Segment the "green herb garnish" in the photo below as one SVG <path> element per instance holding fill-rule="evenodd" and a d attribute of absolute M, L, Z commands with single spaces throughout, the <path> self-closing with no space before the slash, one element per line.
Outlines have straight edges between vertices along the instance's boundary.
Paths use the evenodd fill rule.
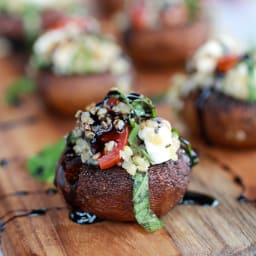
<path fill-rule="evenodd" d="M 153 118 L 157 116 L 155 107 L 150 99 L 146 97 L 141 97 L 143 98 L 133 100 L 131 103 L 132 108 L 135 113 L 136 117 L 139 118 Z"/>
<path fill-rule="evenodd" d="M 13 82 L 7 90 L 5 96 L 6 102 L 11 105 L 15 105 L 20 101 L 20 97 L 25 94 L 30 93 L 32 93 L 35 89 L 35 84 L 33 80 L 29 78 L 25 77 L 23 77 Z"/>
<path fill-rule="evenodd" d="M 248 98 L 249 102 L 254 102 L 256 100 L 256 96 L 255 79 L 255 62 L 253 60 L 249 60 L 245 63 L 247 63 L 248 69 L 248 85 L 249 93 Z"/>
<path fill-rule="evenodd" d="M 200 8 L 199 1 L 197 0 L 185 0 L 185 2 L 187 6 L 189 14 L 189 16 L 190 20 L 194 20 L 197 16 Z"/>
<path fill-rule="evenodd" d="M 128 139 L 128 143 L 131 145 L 133 145 L 135 142 L 137 138 L 137 136 L 139 132 L 140 126 L 138 124 L 131 120 L 130 123 L 131 127 L 133 127 L 131 131 Z"/>
<path fill-rule="evenodd" d="M 150 208 L 149 193 L 149 178 L 148 173 L 136 173 L 133 177 L 134 182 L 133 185 L 133 193 L 134 213 L 135 217 L 138 223 L 146 229 L 147 231 L 152 232 L 163 227 L 163 222 L 154 214 Z"/>
<path fill-rule="evenodd" d="M 30 174 L 41 181 L 52 183 L 54 178 L 57 161 L 58 161 L 64 149 L 66 143 L 64 139 L 61 139 L 56 143 L 45 148 L 38 154 L 34 156 L 33 156 L 27 160 L 27 168 Z"/>
<path fill-rule="evenodd" d="M 199 163 L 199 159 L 198 154 L 194 150 L 191 145 L 187 140 L 180 136 L 179 137 L 179 138 L 181 142 L 181 144 L 184 150 L 185 150 L 189 157 L 190 161 L 190 166 L 192 167 L 198 164 Z"/>

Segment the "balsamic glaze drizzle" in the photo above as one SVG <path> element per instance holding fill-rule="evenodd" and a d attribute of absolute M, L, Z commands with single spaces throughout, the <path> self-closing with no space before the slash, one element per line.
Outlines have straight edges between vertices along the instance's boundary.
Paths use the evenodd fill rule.
<path fill-rule="evenodd" d="M 3 168 L 8 166 L 9 165 L 9 161 L 6 159 L 1 159 L 0 162 L 0 167 L 4 167 Z"/>
<path fill-rule="evenodd" d="M 207 158 L 208 157 L 219 164 L 222 168 L 224 170 L 232 175 L 233 181 L 236 185 L 240 186 L 242 191 L 238 197 L 235 199 L 239 202 L 250 203 L 256 203 L 256 198 L 254 199 L 248 199 L 245 195 L 247 191 L 246 192 L 246 187 L 241 177 L 237 175 L 236 174 L 229 166 L 224 163 L 223 163 L 218 159 L 214 157 L 211 155 L 207 154 Z"/>
<path fill-rule="evenodd" d="M 38 119 L 39 118 L 35 115 L 31 115 L 20 119 L 8 121 L 0 122 L 0 131 L 5 131 L 16 128 L 20 126 L 28 125 L 30 124 L 34 124 Z"/>
<path fill-rule="evenodd" d="M 219 203 L 219 201 L 213 197 L 212 196 L 197 192 L 193 191 L 187 191 L 184 196 L 180 204 L 190 205 L 194 205 L 208 207 L 216 207 Z"/>
<path fill-rule="evenodd" d="M 192 147 L 189 141 L 188 141 L 182 137 L 181 136 L 179 137 L 181 142 L 182 147 L 185 151 L 189 158 L 190 162 L 190 167 L 192 167 L 199 163 L 199 157 L 197 153 Z"/>
<path fill-rule="evenodd" d="M 239 202 L 252 203 L 256 203 L 256 199 L 251 199 L 251 200 L 249 199 L 245 196 L 246 192 L 246 188 L 241 177 L 237 176 L 234 176 L 233 181 L 242 188 L 242 190 L 241 194 L 237 197 L 237 201 Z"/>
<path fill-rule="evenodd" d="M 77 211 L 71 211 L 69 214 L 69 219 L 74 222 L 78 224 L 83 224 L 81 225 L 88 224 L 92 224 L 103 221 L 99 218 L 94 214 L 88 213 L 89 212 Z"/>
<path fill-rule="evenodd" d="M 207 133 L 205 125 L 204 114 L 204 108 L 207 101 L 213 89 L 211 88 L 204 88 L 206 89 L 202 89 L 202 90 L 197 98 L 195 103 L 196 107 L 197 114 L 199 123 L 199 127 L 200 133 L 205 142 L 210 146 L 212 143 L 209 139 Z"/>
<path fill-rule="evenodd" d="M 53 188 L 51 188 L 44 190 L 28 191 L 24 190 L 18 191 L 8 194 L 4 195 L 0 195 L 0 200 L 2 200 L 8 197 L 12 197 L 14 196 L 21 197 L 31 195 L 41 194 L 54 195 L 58 192 L 57 189 Z"/>
<path fill-rule="evenodd" d="M 4 232 L 4 231 L 8 225 L 9 224 L 13 221 L 18 218 L 29 217 L 35 217 L 45 215 L 47 212 L 52 211 L 58 211 L 67 209 L 67 207 L 54 207 L 50 208 L 37 208 L 29 210 L 24 210 L 24 213 L 14 215 L 9 218 L 5 221 L 0 223 L 0 234 Z M 6 217 L 6 214 L 5 215 Z M 2 220 L 2 217 L 1 218 Z"/>

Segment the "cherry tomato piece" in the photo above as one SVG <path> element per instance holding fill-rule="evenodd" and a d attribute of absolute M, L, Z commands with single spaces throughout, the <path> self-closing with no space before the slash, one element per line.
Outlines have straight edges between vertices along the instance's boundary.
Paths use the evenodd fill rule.
<path fill-rule="evenodd" d="M 225 73 L 226 72 L 236 65 L 238 62 L 240 58 L 238 55 L 227 55 L 223 57 L 218 60 L 217 67 L 217 71 Z"/>
<path fill-rule="evenodd" d="M 98 160 L 99 165 L 102 170 L 110 168 L 118 164 L 121 159 L 120 155 L 120 151 L 127 145 L 128 141 L 129 130 L 127 126 L 126 126 L 123 131 L 124 132 L 119 133 L 116 131 L 112 131 L 103 135 L 102 134 L 101 141 L 103 142 L 107 142 L 113 140 L 117 143 L 117 144 L 112 151 L 107 153 L 107 154 L 102 155 Z"/>

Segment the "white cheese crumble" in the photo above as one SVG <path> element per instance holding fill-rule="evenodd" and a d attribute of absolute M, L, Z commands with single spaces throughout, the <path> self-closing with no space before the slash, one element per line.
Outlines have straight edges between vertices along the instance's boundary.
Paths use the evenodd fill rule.
<path fill-rule="evenodd" d="M 178 160 L 177 152 L 180 146 L 180 142 L 178 136 L 172 133 L 170 124 L 168 121 L 161 118 L 155 119 L 150 119 L 140 124 L 139 138 L 143 140 L 148 154 L 149 154 L 152 164 L 159 164 L 167 161 L 171 159 L 174 161 Z"/>
<path fill-rule="evenodd" d="M 183 98 L 187 96 L 192 91 L 195 89 L 205 88 L 215 86 L 217 89 L 225 94 L 237 99 L 244 100 L 249 100 L 249 83 L 254 84 L 256 89 L 256 64 L 253 70 L 253 74 L 249 74 L 248 65 L 242 59 L 237 61 L 239 62 L 220 77 L 216 77 L 216 69 L 220 58 L 230 55 L 237 56 L 245 56 L 245 51 L 241 44 L 228 36 L 221 36 L 217 38 L 210 40 L 196 51 L 188 64 L 191 72 L 187 75 L 177 75 L 172 78 L 170 83 L 171 85 L 168 94 L 168 99 L 171 105 L 177 110 L 183 109 Z M 250 58 L 255 58 L 251 52 L 250 54 Z"/>
<path fill-rule="evenodd" d="M 0 10 L 3 10 L 11 14 L 21 14 L 27 7 L 31 6 L 38 9 L 39 10 L 43 10 L 47 8 L 67 8 L 79 2 L 80 1 L 68 0 L 60 0 L 56 1 L 50 0 L 1 0 L 0 6 Z"/>
<path fill-rule="evenodd" d="M 250 75 L 248 71 L 248 67 L 249 66 L 244 63 L 240 63 L 234 68 L 229 71 L 228 71 L 223 80 L 218 83 L 218 89 L 225 93 L 226 94 L 238 99 L 245 100 L 249 99 L 249 85 L 248 87 L 249 81 L 249 77 Z M 254 80 L 252 82 L 254 86 L 255 85 L 256 85 L 256 67 L 254 67 L 252 79 Z M 256 90 L 256 86 L 255 86 L 255 90 Z"/>
<path fill-rule="evenodd" d="M 213 75 L 217 65 L 219 59 L 226 55 L 239 55 L 243 53 L 243 48 L 239 42 L 230 37 L 225 35 L 222 35 L 213 39 L 212 39 L 207 42 L 196 51 L 189 63 L 190 67 L 194 70 L 193 74 L 189 78 L 189 79 L 193 85 L 201 87 L 210 86 L 213 79 Z"/>
<path fill-rule="evenodd" d="M 38 38 L 34 45 L 34 56 L 40 69 L 40 63 L 52 65 L 54 73 L 63 75 L 76 74 L 96 73 L 100 73 L 109 71 L 113 73 L 114 76 L 125 74 L 130 68 L 130 62 L 121 56 L 122 52 L 121 48 L 113 41 L 110 38 L 93 33 L 89 33 L 75 24 L 72 23 L 61 28 L 52 30 L 46 32 Z"/>

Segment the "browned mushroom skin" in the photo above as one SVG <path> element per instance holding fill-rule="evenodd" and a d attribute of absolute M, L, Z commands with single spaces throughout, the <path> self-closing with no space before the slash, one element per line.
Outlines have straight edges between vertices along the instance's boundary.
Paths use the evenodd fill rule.
<path fill-rule="evenodd" d="M 8 38 L 12 40 L 15 40 L 20 41 L 24 40 L 24 31 L 22 23 L 22 21 L 17 17 L 10 16 L 6 14 L 1 14 L 0 17 L 0 35 Z"/>
<path fill-rule="evenodd" d="M 124 6 L 125 1 L 123 0 L 96 0 L 95 2 L 97 6 L 96 5 L 97 11 L 98 11 L 100 15 L 105 16 L 107 17 L 112 15 L 121 10 Z"/>
<path fill-rule="evenodd" d="M 59 112 L 63 114 L 70 115 L 74 115 L 78 109 L 84 109 L 85 106 L 91 102 L 97 102 L 101 100 L 111 88 L 117 86 L 117 81 L 118 77 L 115 77 L 112 73 L 108 72 L 96 74 L 84 75 L 57 75 L 50 71 L 39 71 L 36 76 L 39 92 L 41 96 L 48 106 Z M 133 70 L 131 69 L 120 76 L 125 76 L 132 81 L 134 76 Z"/>
<path fill-rule="evenodd" d="M 0 14 L 0 36 L 3 36 L 11 40 L 24 43 L 26 37 L 24 28 L 21 17 L 15 16 L 14 16 L 6 14 Z M 50 9 L 42 11 L 41 15 L 42 21 L 42 29 L 43 29 L 47 28 L 50 24 L 60 18 L 64 15 L 62 12 L 56 10 Z"/>
<path fill-rule="evenodd" d="M 199 109 L 198 107 L 198 102 L 200 95 L 202 95 L 200 91 L 194 91 L 187 96 L 184 101 L 184 108 L 182 112 L 182 115 L 192 131 L 196 134 L 200 134 L 210 143 L 223 146 L 238 148 L 247 148 L 256 146 L 256 103 L 251 103 L 237 100 L 222 93 L 215 90 L 212 90 L 204 100 L 203 98 Z"/>
<path fill-rule="evenodd" d="M 186 24 L 179 26 L 174 26 L 169 28 L 165 28 L 160 30 L 145 30 L 137 31 L 130 29 L 125 32 L 123 38 L 124 44 L 128 52 L 131 57 L 136 63 L 140 65 L 155 66 L 159 65 L 163 66 L 172 64 L 176 62 L 184 62 L 198 47 L 200 45 L 204 43 L 208 37 L 209 33 L 209 22 L 205 19 L 201 19 L 190 24 Z"/>
<path fill-rule="evenodd" d="M 69 207 L 73 210 L 80 210 L 92 213 L 103 219 L 119 221 L 135 221 L 133 210 L 133 181 L 132 176 L 127 173 L 123 168 L 116 166 L 106 170 L 101 170 L 97 167 L 90 166 L 82 163 L 79 156 L 75 156 L 71 151 L 66 151 L 63 155 L 58 165 L 56 173 L 55 182 L 56 186 L 62 193 Z M 150 206 L 153 212 L 159 216 L 167 213 L 172 208 L 181 201 L 187 188 L 191 171 L 189 159 L 184 150 L 178 151 L 178 161 L 170 161 L 149 167 Z"/>

